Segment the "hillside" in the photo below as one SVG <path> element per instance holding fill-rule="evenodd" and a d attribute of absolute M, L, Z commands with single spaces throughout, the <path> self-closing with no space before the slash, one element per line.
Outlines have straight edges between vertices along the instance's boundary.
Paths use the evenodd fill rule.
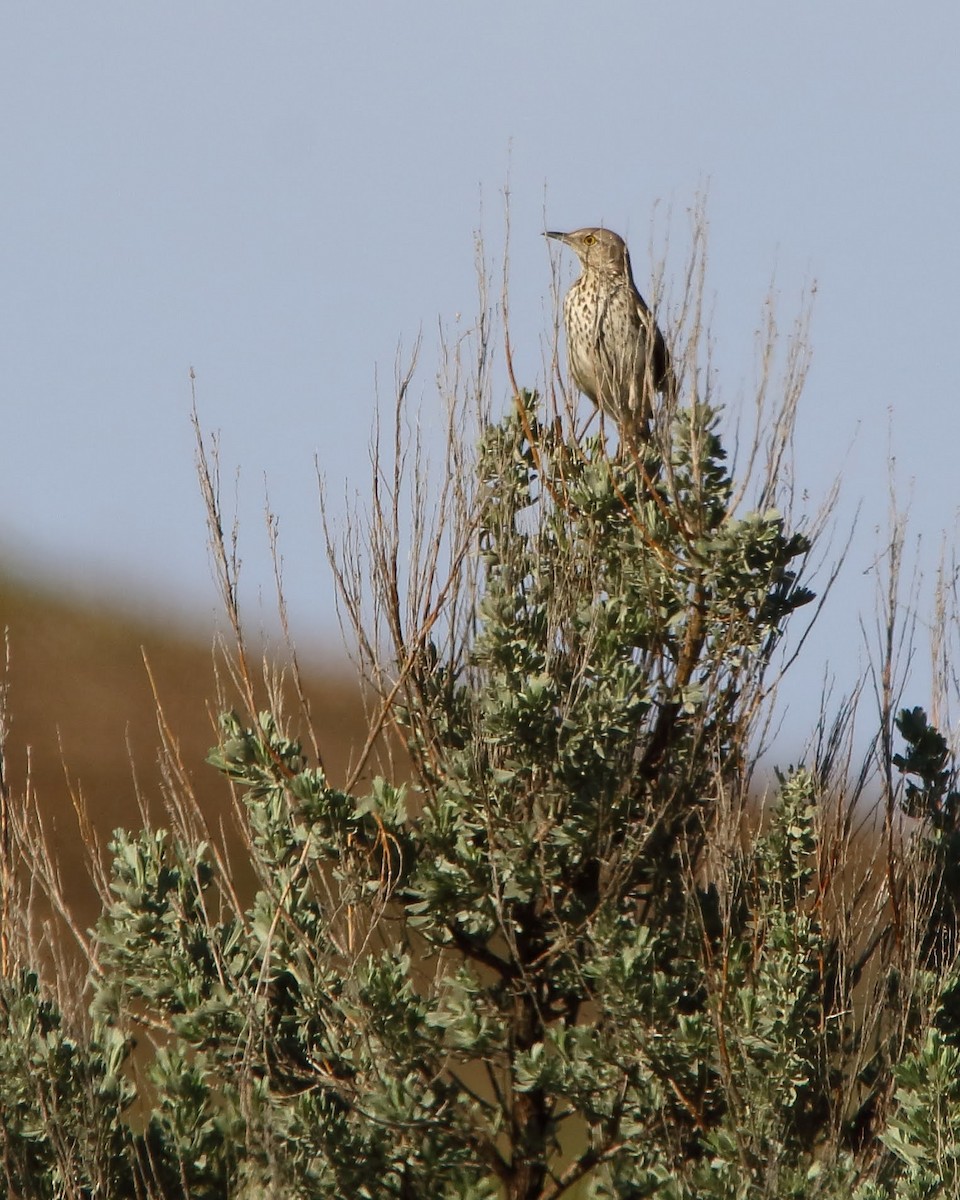
<path fill-rule="evenodd" d="M 71 791 L 82 793 L 101 841 L 118 825 L 139 828 L 138 793 L 158 821 L 163 815 L 157 714 L 144 657 L 148 660 L 161 703 L 203 809 L 213 825 L 232 826 L 231 801 L 220 776 L 204 760 L 215 740 L 216 688 L 213 636 L 173 629 L 147 617 L 133 615 L 118 602 L 82 600 L 0 575 L 0 628 L 8 637 L 6 774 L 13 799 L 23 794 L 27 780 L 48 825 L 68 889 L 80 902 L 83 916 L 94 899 L 84 872 Z M 351 752 L 363 743 L 364 719 L 359 689 L 346 669 L 324 673 L 315 667 L 305 671 L 306 691 L 330 776 L 337 783 L 343 778 Z"/>

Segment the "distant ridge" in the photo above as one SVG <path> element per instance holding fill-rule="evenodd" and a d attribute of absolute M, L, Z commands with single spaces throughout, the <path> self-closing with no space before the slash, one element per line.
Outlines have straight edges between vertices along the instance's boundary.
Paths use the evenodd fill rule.
<path fill-rule="evenodd" d="M 179 744 L 198 796 L 212 823 L 232 823 L 229 795 L 223 780 L 203 760 L 217 738 L 211 718 L 217 707 L 212 635 L 190 634 L 148 617 L 133 616 L 124 600 L 94 600 L 59 594 L 47 581 L 38 586 L 0 573 L 0 635 L 6 630 L 10 662 L 5 678 L 9 728 L 5 754 L 7 780 L 13 797 L 23 793 L 27 779 L 50 826 L 66 882 L 83 869 L 70 788 L 81 789 L 102 842 L 117 825 L 139 828 L 138 788 L 158 822 L 163 820 L 157 715 L 144 658 L 146 654 L 168 722 Z M 342 782 L 350 756 L 364 742 L 365 724 L 359 687 L 346 666 L 328 673 L 302 663 L 314 726 L 319 734 L 326 767 L 334 784 Z"/>

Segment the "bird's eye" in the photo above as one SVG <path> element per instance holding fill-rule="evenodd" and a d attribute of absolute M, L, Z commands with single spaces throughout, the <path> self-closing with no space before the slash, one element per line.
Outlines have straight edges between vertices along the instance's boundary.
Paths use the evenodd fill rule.
<path fill-rule="evenodd" d="M 589 246 L 595 244 L 596 240 L 595 235 L 586 235 L 583 240 L 584 240 L 584 244 Z"/>

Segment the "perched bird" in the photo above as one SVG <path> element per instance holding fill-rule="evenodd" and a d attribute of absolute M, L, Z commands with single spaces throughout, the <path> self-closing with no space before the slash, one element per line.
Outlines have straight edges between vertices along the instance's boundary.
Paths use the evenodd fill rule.
<path fill-rule="evenodd" d="M 617 422 L 623 432 L 640 440 L 647 438 L 655 393 L 666 393 L 674 387 L 670 359 L 664 339 L 634 281 L 627 246 L 620 236 L 604 228 L 589 227 L 567 233 L 551 231 L 544 236 L 560 240 L 576 252 L 583 270 L 566 295 L 563 310 L 570 370 L 577 388 Z"/>

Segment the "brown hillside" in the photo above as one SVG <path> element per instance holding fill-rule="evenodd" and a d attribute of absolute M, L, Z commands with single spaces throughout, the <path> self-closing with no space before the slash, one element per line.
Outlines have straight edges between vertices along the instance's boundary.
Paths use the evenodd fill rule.
<path fill-rule="evenodd" d="M 101 843 L 118 824 L 135 829 L 141 824 L 137 798 L 139 792 L 158 821 L 163 819 L 157 712 L 143 655 L 148 659 L 162 706 L 201 804 L 212 824 L 232 825 L 231 804 L 224 782 L 203 760 L 216 739 L 214 723 L 216 689 L 212 638 L 175 631 L 147 618 L 128 615 L 118 603 L 82 601 L 0 577 L 0 627 L 8 636 L 6 776 L 13 799 L 23 794 L 28 776 L 53 842 L 68 890 L 79 900 L 94 900 L 84 868 L 70 789 L 82 792 Z M 365 724 L 359 689 L 347 672 L 325 674 L 307 671 L 306 690 L 328 771 L 334 783 L 342 782 L 350 756 L 364 741 Z"/>

